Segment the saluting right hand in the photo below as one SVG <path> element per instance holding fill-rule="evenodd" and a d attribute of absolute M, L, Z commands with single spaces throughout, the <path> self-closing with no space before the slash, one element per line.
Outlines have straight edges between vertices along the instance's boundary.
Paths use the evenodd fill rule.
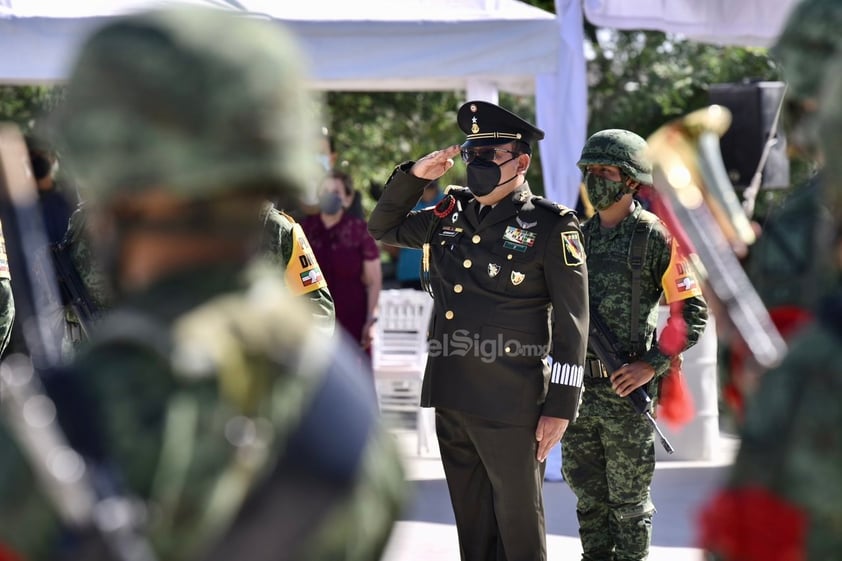
<path fill-rule="evenodd" d="M 416 161 L 410 169 L 410 174 L 418 178 L 432 181 L 437 179 L 444 175 L 454 164 L 453 158 L 460 153 L 460 145 L 453 145 L 446 148 L 435 151 L 427 155 Z"/>

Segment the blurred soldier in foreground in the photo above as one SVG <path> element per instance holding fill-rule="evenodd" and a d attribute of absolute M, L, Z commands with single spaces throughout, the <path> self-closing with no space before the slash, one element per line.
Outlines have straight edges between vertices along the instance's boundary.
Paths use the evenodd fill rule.
<path fill-rule="evenodd" d="M 701 542 L 712 558 L 727 561 L 830 561 L 842 558 L 842 371 L 842 287 L 839 282 L 842 170 L 838 157 L 832 157 L 842 143 L 842 65 L 838 24 L 842 19 L 842 5 L 832 0 L 808 0 L 797 7 L 787 24 L 779 46 L 785 74 L 796 86 L 802 82 L 804 71 L 815 79 L 805 118 L 810 119 L 799 142 L 825 153 L 826 164 L 821 195 L 837 233 L 821 254 L 826 266 L 835 272 L 835 281 L 813 310 L 816 320 L 793 339 L 783 364 L 763 375 L 758 391 L 748 404 L 739 453 L 725 488 L 706 505 L 701 515 Z M 785 41 L 793 36 L 805 38 L 797 42 Z"/>
<path fill-rule="evenodd" d="M 780 64 L 787 85 L 782 116 L 791 151 L 815 163 L 818 171 L 803 183 L 795 186 L 779 206 L 771 210 L 762 224 L 763 230 L 756 243 L 752 245 L 745 265 L 746 271 L 782 335 L 789 337 L 811 318 L 817 304 L 834 282 L 835 276 L 832 264 L 826 255 L 833 235 L 833 227 L 823 195 L 824 181 L 822 170 L 826 156 L 819 145 L 817 136 L 821 89 L 827 75 L 827 63 L 842 49 L 842 7 L 838 0 L 808 0 L 797 5 L 771 53 Z M 741 421 L 746 400 L 751 397 L 764 371 L 753 363 L 746 348 L 738 339 L 731 344 L 728 377 L 724 385 L 724 398 Z"/>
<path fill-rule="evenodd" d="M 82 186 L 98 236 L 92 240 L 114 294 L 114 310 L 97 325 L 98 330 L 70 371 L 48 385 L 65 389 L 51 393 L 66 437 L 83 457 L 99 498 L 115 495 L 140 498 L 139 533 L 147 539 L 158 560 L 380 559 L 401 503 L 404 485 L 396 451 L 377 423 L 376 408 L 362 373 L 342 368 L 350 348 L 314 329 L 311 311 L 286 289 L 276 271 L 259 258 L 263 224 L 256 220 L 267 200 L 292 199 L 309 180 L 310 138 L 315 133 L 296 47 L 276 25 L 215 10 L 181 9 L 135 15 L 107 25 L 87 39 L 70 77 L 65 103 L 57 122 L 64 150 Z M 0 544 L 27 559 L 125 559 L 103 545 L 102 519 L 88 528 L 67 528 L 39 488 L 32 469 L 6 432 L 0 432 Z"/>

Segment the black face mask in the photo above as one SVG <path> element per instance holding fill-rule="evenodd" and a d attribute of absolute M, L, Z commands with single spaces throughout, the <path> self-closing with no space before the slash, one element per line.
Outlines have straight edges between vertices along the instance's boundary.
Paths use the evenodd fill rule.
<path fill-rule="evenodd" d="M 467 165 L 467 185 L 470 191 L 476 196 L 485 196 L 489 194 L 497 187 L 505 184 L 516 178 L 517 174 L 505 181 L 501 182 L 501 173 L 500 166 L 492 161 L 479 158 L 477 158 Z M 516 155 L 500 165 L 510 162 L 519 156 Z"/>

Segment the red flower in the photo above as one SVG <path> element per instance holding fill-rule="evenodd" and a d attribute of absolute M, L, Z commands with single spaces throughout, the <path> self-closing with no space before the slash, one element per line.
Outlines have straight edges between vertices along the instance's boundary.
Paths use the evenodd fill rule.
<path fill-rule="evenodd" d="M 728 561 L 805 561 L 806 518 L 803 511 L 765 489 L 757 487 L 724 490 L 714 497 L 700 512 L 700 535 L 701 547 L 708 551 L 718 554 Z"/>

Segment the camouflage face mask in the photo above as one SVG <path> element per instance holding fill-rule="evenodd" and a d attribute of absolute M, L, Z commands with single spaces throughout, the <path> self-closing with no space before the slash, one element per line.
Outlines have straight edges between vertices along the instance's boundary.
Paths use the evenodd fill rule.
<path fill-rule="evenodd" d="M 585 183 L 588 197 L 592 205 L 598 212 L 606 209 L 616 202 L 625 194 L 626 190 L 624 183 L 621 181 L 613 181 L 588 172 L 585 177 Z"/>

